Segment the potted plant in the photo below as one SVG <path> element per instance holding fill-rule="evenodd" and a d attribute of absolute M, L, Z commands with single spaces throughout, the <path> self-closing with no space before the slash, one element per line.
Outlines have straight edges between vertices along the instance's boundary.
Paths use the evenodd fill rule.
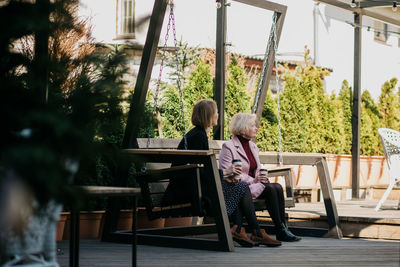
<path fill-rule="evenodd" d="M 55 233 L 56 223 L 64 202 L 70 207 L 78 206 L 81 193 L 71 186 L 73 180 L 83 184 L 89 184 L 87 177 L 95 177 L 98 155 L 114 155 L 119 147 L 112 137 L 122 135 L 123 123 L 123 115 L 121 106 L 123 82 L 122 77 L 126 72 L 124 57 L 118 50 L 108 55 L 95 53 L 95 47 L 90 41 L 84 22 L 80 22 L 74 14 L 78 4 L 73 0 L 56 0 L 20 1 L 10 0 L 0 6 L 0 20 L 3 25 L 8 25 L 0 32 L 0 108 L 3 119 L 0 134 L 0 234 L 0 265 L 10 265 L 32 261 L 41 266 L 47 263 L 57 265 L 55 259 Z"/>

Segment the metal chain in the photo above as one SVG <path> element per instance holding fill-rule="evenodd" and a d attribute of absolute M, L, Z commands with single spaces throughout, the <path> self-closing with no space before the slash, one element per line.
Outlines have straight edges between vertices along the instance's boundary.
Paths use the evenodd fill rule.
<path fill-rule="evenodd" d="M 183 117 L 184 135 L 186 132 L 185 123 L 183 109 L 183 100 L 181 87 L 180 80 L 180 72 L 178 56 L 177 41 L 176 36 L 175 23 L 173 9 L 173 5 L 174 5 L 172 0 L 170 0 L 169 3 L 170 7 L 170 11 L 166 34 L 164 40 L 163 50 L 157 82 L 156 89 L 153 106 L 152 114 L 155 115 L 156 113 L 156 109 L 158 105 L 157 103 L 159 94 L 162 75 L 164 66 L 164 62 L 166 57 L 166 50 L 167 44 L 169 37 L 169 32 L 172 24 L 174 40 L 176 60 L 177 70 L 177 74 L 178 78 L 177 81 L 179 90 L 181 110 L 182 119 Z M 147 136 L 148 136 L 147 141 L 146 148 L 149 148 L 150 144 L 150 139 L 153 126 L 152 119 L 150 125 Z M 187 149 L 187 142 L 185 134 L 184 137 L 185 149 Z"/>
<path fill-rule="evenodd" d="M 278 72 L 277 50 L 277 44 L 276 23 L 277 17 L 276 13 L 274 13 L 273 20 L 273 39 L 275 56 L 274 56 L 275 76 L 275 80 L 277 92 L 277 109 L 278 129 L 279 150 L 279 163 L 282 168 L 283 163 L 282 148 L 281 123 L 280 120 L 280 90 Z"/>
<path fill-rule="evenodd" d="M 268 63 L 268 58 L 271 45 L 273 42 L 273 48 L 275 53 L 274 58 L 275 76 L 275 80 L 277 91 L 277 105 L 278 133 L 279 151 L 279 155 L 278 159 L 281 167 L 283 164 L 282 149 L 281 122 L 280 124 L 280 90 L 278 72 L 277 54 L 276 25 L 277 17 L 277 13 L 274 12 L 272 25 L 266 50 L 259 82 L 257 88 L 254 105 L 252 109 L 252 113 L 255 113 L 261 95 L 261 91 L 266 70 Z"/>
<path fill-rule="evenodd" d="M 183 125 L 183 131 L 184 147 L 186 151 L 188 148 L 186 135 L 186 130 L 184 114 L 183 99 L 183 94 L 181 86 L 181 73 L 178 55 L 178 46 L 177 42 L 175 25 L 174 12 L 174 8 L 173 10 L 174 4 L 172 0 L 170 3 L 170 19 L 172 22 L 173 35 L 174 39 L 175 55 L 177 74 L 177 86 L 179 91 L 180 103 L 181 113 Z"/>
<path fill-rule="evenodd" d="M 264 55 L 264 59 L 261 73 L 257 88 L 256 96 L 255 97 L 255 101 L 252 109 L 252 113 L 256 113 L 256 108 L 257 108 L 261 93 L 261 91 L 265 74 L 267 65 L 269 65 L 267 63 L 271 44 L 273 41 L 273 31 L 275 22 L 273 19 L 273 24 L 271 27 L 271 31 L 269 36 L 266 50 Z M 275 17 L 275 12 L 274 15 Z"/>

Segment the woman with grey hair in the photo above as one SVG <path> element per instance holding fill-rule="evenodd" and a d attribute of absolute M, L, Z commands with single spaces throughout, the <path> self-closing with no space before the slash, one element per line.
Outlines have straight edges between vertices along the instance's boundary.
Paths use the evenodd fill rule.
<path fill-rule="evenodd" d="M 255 138 L 257 134 L 256 118 L 256 114 L 240 113 L 234 115 L 230 123 L 230 132 L 234 135 L 232 139 L 224 143 L 219 158 L 220 168 L 223 169 L 231 165 L 233 160 L 241 160 L 242 164 L 242 172 L 237 180 L 248 184 L 253 199 L 260 198 L 265 200 L 266 207 L 274 223 L 276 230 L 276 240 L 294 242 L 302 239 L 296 236 L 289 231 L 286 225 L 285 218 L 285 204 L 282 186 L 278 183 L 270 183 L 266 173 L 260 173 L 261 165 L 259 159 L 259 151 L 257 145 L 250 140 Z M 252 234 L 251 239 L 256 241 L 257 237 L 256 232 Z"/>

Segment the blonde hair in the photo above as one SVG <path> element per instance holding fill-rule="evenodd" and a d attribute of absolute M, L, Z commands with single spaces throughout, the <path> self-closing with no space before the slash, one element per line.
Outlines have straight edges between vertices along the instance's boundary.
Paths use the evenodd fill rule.
<path fill-rule="evenodd" d="M 193 125 L 198 126 L 205 128 L 210 127 L 212 124 L 212 120 L 214 115 L 217 111 L 217 106 L 215 101 L 207 99 L 202 99 L 198 101 L 197 101 L 193 108 L 191 121 Z"/>
<path fill-rule="evenodd" d="M 256 121 L 256 116 L 255 114 L 245 113 L 236 113 L 232 118 L 229 124 L 229 129 L 232 135 L 236 136 L 240 136 L 246 134 L 252 125 L 252 123 Z"/>

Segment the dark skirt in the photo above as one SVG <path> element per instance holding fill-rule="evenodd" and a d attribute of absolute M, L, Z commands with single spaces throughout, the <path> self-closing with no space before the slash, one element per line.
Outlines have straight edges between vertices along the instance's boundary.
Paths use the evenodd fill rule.
<path fill-rule="evenodd" d="M 231 215 L 236 209 L 248 185 L 244 182 L 233 183 L 229 183 L 223 180 L 222 183 L 222 187 L 225 200 L 226 207 L 228 215 Z"/>

